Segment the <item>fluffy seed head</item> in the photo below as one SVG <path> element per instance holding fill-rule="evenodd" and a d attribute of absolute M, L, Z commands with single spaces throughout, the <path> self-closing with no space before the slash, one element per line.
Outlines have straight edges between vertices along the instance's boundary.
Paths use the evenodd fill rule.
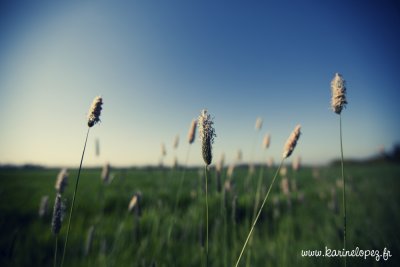
<path fill-rule="evenodd" d="M 198 119 L 198 121 L 199 133 L 202 144 L 202 154 L 204 161 L 206 165 L 210 165 L 212 161 L 212 145 L 214 142 L 214 137 L 216 136 L 214 127 L 213 126 L 213 122 L 211 116 L 207 112 L 207 110 L 202 110 L 202 111 Z"/>
<path fill-rule="evenodd" d="M 255 126 L 255 130 L 257 131 L 261 130 L 263 122 L 262 118 L 260 117 L 259 116 L 256 120 Z"/>
<path fill-rule="evenodd" d="M 139 190 L 139 192 L 135 193 L 132 197 L 129 204 L 128 209 L 129 212 L 134 212 L 135 215 L 139 217 L 141 214 L 141 204 L 142 194 Z"/>
<path fill-rule="evenodd" d="M 294 149 L 295 148 L 301 133 L 300 131 L 301 129 L 301 125 L 297 125 L 294 130 L 289 137 L 284 147 L 283 158 L 288 158 L 292 153 Z"/>
<path fill-rule="evenodd" d="M 67 185 L 68 181 L 68 173 L 67 169 L 63 168 L 59 173 L 57 177 L 56 184 L 55 183 L 55 188 L 59 194 L 63 193 Z"/>
<path fill-rule="evenodd" d="M 224 166 L 225 156 L 226 155 L 222 154 L 221 155 L 220 159 L 216 165 L 216 168 L 217 172 L 221 172 Z"/>
<path fill-rule="evenodd" d="M 89 110 L 88 117 L 88 126 L 91 127 L 95 125 L 96 123 L 100 122 L 100 116 L 102 108 L 103 100 L 102 102 L 102 97 L 98 96 L 93 100 L 93 101 L 91 106 Z"/>
<path fill-rule="evenodd" d="M 264 137 L 263 142 L 263 147 L 266 149 L 268 149 L 270 145 L 270 138 L 271 140 L 270 134 L 266 134 Z"/>
<path fill-rule="evenodd" d="M 176 135 L 174 139 L 173 148 L 176 149 L 178 148 L 179 142 L 179 135 Z"/>
<path fill-rule="evenodd" d="M 340 114 L 342 110 L 346 105 L 347 104 L 346 95 L 346 83 L 341 74 L 337 73 L 336 72 L 335 76 L 331 82 L 331 95 L 332 93 L 331 106 L 332 108 L 335 113 Z"/>
<path fill-rule="evenodd" d="M 136 194 L 131 198 L 128 208 L 129 212 L 130 210 L 131 212 L 136 205 L 138 201 L 137 195 Z"/>
<path fill-rule="evenodd" d="M 39 212 L 38 213 L 40 218 L 41 218 L 45 215 L 46 215 L 48 208 L 48 204 L 49 196 L 45 195 L 46 196 L 42 196 L 39 208 Z"/>
<path fill-rule="evenodd" d="M 196 129 L 197 125 L 197 120 L 195 119 L 193 119 L 190 126 L 188 134 L 188 140 L 189 144 L 192 144 L 194 142 Z"/>
<path fill-rule="evenodd" d="M 103 167 L 101 176 L 101 180 L 106 184 L 110 182 L 110 167 L 109 163 L 106 163 Z"/>
<path fill-rule="evenodd" d="M 61 228 L 62 219 L 63 215 L 63 205 L 61 199 L 61 194 L 57 193 L 55 201 L 53 211 L 52 224 L 52 230 L 53 234 L 57 235 L 59 232 Z"/>
<path fill-rule="evenodd" d="M 299 170 L 301 162 L 301 158 L 302 157 L 298 156 L 293 160 L 292 165 L 292 169 L 295 171 Z"/>

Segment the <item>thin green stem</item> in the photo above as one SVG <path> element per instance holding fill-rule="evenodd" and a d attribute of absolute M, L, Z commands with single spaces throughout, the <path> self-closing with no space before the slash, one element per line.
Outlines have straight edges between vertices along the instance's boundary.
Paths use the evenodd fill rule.
<path fill-rule="evenodd" d="M 207 165 L 205 165 L 205 185 L 206 203 L 206 266 L 208 266 L 209 258 L 209 226 L 208 209 L 208 178 L 207 173 L 208 173 L 207 169 Z"/>
<path fill-rule="evenodd" d="M 249 240 L 256 224 L 258 220 L 264 206 L 268 197 L 275 180 L 283 164 L 284 160 L 284 158 L 283 157 L 278 168 L 276 172 L 270 185 L 266 195 L 260 207 L 256 217 L 252 225 L 248 235 L 244 244 L 241 251 L 236 263 L 235 266 L 236 267 L 238 266 L 241 259 L 244 251 Z"/>
<path fill-rule="evenodd" d="M 344 166 L 343 146 L 342 141 L 342 117 L 340 113 L 339 117 L 340 125 L 340 137 L 341 157 L 341 171 L 343 187 L 343 200 L 344 218 L 343 216 L 344 221 L 343 238 L 343 242 L 344 250 L 346 250 L 346 202 L 345 185 Z M 347 260 L 345 256 L 345 266 L 347 266 Z"/>
<path fill-rule="evenodd" d="M 263 177 L 264 166 L 261 166 L 261 168 L 258 181 L 257 184 L 255 200 L 253 211 L 252 221 L 254 221 L 255 218 L 257 213 L 257 209 L 259 205 L 260 200 L 261 188 Z M 250 260 L 251 258 L 252 236 L 249 241 L 249 249 L 247 255 L 246 267 L 250 266 Z"/>
<path fill-rule="evenodd" d="M 55 239 L 55 245 L 54 260 L 54 267 L 58 266 L 57 265 L 57 258 L 58 242 L 58 234 L 56 234 Z"/>
<path fill-rule="evenodd" d="M 73 212 L 74 205 L 77 191 L 82 165 L 85 151 L 88 137 L 90 129 L 90 127 L 88 127 L 87 133 L 82 154 L 76 182 L 74 191 L 73 196 L 70 212 L 68 223 L 66 238 L 65 240 L 63 252 L 61 264 L 61 267 L 63 266 L 65 257 L 68 240 L 70 229 L 71 220 Z"/>

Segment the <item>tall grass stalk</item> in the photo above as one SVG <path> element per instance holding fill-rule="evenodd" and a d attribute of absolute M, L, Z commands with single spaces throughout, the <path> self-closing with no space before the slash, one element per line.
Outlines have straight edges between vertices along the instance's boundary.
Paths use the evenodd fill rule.
<path fill-rule="evenodd" d="M 236 263 L 235 266 L 236 267 L 239 265 L 241 259 L 245 249 L 249 241 L 255 226 L 258 220 L 264 206 L 267 200 L 270 193 L 271 189 L 280 170 L 284 161 L 284 157 L 281 161 L 279 166 L 273 178 L 266 195 L 262 203 L 254 220 L 251 227 L 241 251 Z"/>
<path fill-rule="evenodd" d="M 209 222 L 208 203 L 208 173 L 207 166 L 206 164 L 204 169 L 205 173 L 205 187 L 206 205 L 206 266 L 210 265 L 209 264 Z"/>
<path fill-rule="evenodd" d="M 343 217 L 344 224 L 343 235 L 343 245 L 345 252 L 346 250 L 346 222 L 347 218 L 346 207 L 346 200 L 345 185 L 344 166 L 343 146 L 342 141 L 342 117 L 340 113 L 339 117 L 340 131 L 340 137 L 341 157 L 341 171 L 343 187 L 343 208 L 344 212 Z M 347 266 L 347 261 L 345 256 L 345 266 Z"/>
<path fill-rule="evenodd" d="M 68 241 L 69 234 L 70 230 L 71 220 L 73 213 L 74 205 L 78 188 L 79 180 L 82 167 L 83 160 L 86 147 L 89 133 L 91 128 L 92 127 L 99 122 L 100 122 L 100 116 L 102 108 L 103 100 L 102 102 L 102 97 L 98 96 L 93 101 L 88 114 L 88 123 L 87 121 L 88 129 L 86 135 L 84 146 L 82 154 L 76 182 L 70 211 L 69 217 L 66 237 L 64 245 L 63 253 L 62 257 L 61 266 L 62 267 L 64 263 Z"/>
<path fill-rule="evenodd" d="M 61 199 L 61 194 L 57 193 L 54 204 L 52 220 L 51 225 L 51 230 L 52 232 L 55 236 L 55 241 L 54 262 L 54 267 L 57 265 L 57 261 L 58 241 L 58 236 L 62 225 L 63 215 L 64 206 Z"/>
<path fill-rule="evenodd" d="M 343 215 L 344 219 L 343 238 L 343 247 L 346 251 L 346 203 L 345 188 L 344 165 L 343 149 L 342 138 L 342 119 L 341 114 L 342 110 L 346 107 L 347 102 L 346 95 L 347 88 L 346 87 L 346 83 L 341 74 L 337 73 L 336 72 L 335 76 L 331 82 L 331 94 L 332 96 L 331 101 L 331 105 L 332 109 L 335 113 L 339 115 L 340 140 L 341 156 L 341 171 L 343 186 Z M 345 256 L 345 267 L 347 264 L 347 260 Z"/>
<path fill-rule="evenodd" d="M 65 241 L 64 246 L 61 264 L 61 267 L 62 267 L 65 259 L 66 251 L 70 229 L 71 220 L 73 213 L 74 205 L 78 188 L 79 181 L 81 170 L 83 160 L 85 151 L 90 128 L 88 128 L 86 135 L 86 137 L 82 154 L 77 178 L 73 195 L 72 202 L 70 210 L 70 213 L 68 221 L 67 232 Z"/>
<path fill-rule="evenodd" d="M 205 163 L 205 170 L 204 168 L 205 176 L 205 181 L 206 215 L 206 266 L 208 266 L 209 260 L 209 234 L 208 203 L 208 172 L 207 167 L 211 164 L 212 160 L 212 145 L 214 141 L 214 137 L 216 136 L 214 127 L 213 126 L 213 121 L 210 115 L 206 110 L 202 110 L 200 115 L 198 119 L 198 123 L 199 133 L 202 144 L 202 156 Z"/>
<path fill-rule="evenodd" d="M 273 178 L 266 195 L 260 207 L 256 217 L 252 225 L 250 230 L 236 263 L 235 267 L 237 267 L 238 266 L 242 256 L 247 244 L 249 241 L 252 233 L 257 222 L 268 197 L 272 187 L 279 172 L 283 164 L 284 160 L 290 156 L 294 150 L 296 146 L 301 133 L 300 131 L 301 127 L 300 125 L 297 125 L 294 130 L 289 137 L 284 146 L 283 154 L 282 159 L 278 168 Z"/>
<path fill-rule="evenodd" d="M 257 184 L 256 193 L 253 211 L 252 221 L 254 221 L 257 214 L 257 209 L 259 205 L 261 192 L 261 188 L 263 177 L 264 170 L 264 166 L 261 166 L 261 167 Z M 246 265 L 247 267 L 250 266 L 251 253 L 252 249 L 251 250 L 252 244 L 252 236 L 249 241 L 249 248 L 247 256 Z"/>

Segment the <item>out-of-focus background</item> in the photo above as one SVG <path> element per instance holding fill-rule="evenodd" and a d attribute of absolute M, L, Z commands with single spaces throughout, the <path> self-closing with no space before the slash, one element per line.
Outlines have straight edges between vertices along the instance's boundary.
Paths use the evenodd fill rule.
<path fill-rule="evenodd" d="M 203 1 L 195 3 L 183 1 L 78 1 L 39 3 L 8 1 L 1 4 L 0 29 L 0 163 L 35 164 L 58 166 L 77 166 L 79 160 L 89 104 L 96 95 L 104 96 L 104 107 L 101 125 L 92 131 L 88 147 L 90 153 L 94 154 L 95 138 L 99 138 L 101 146 L 101 160 L 121 166 L 159 164 L 162 143 L 166 144 L 167 156 L 164 163 L 172 165 L 174 152 L 178 158 L 185 158 L 186 136 L 190 122 L 206 107 L 214 118 L 217 137 L 213 152 L 217 157 L 224 153 L 229 161 L 234 160 L 237 149 L 242 150 L 244 160 L 265 161 L 258 153 L 252 158 L 252 149 L 255 137 L 254 124 L 257 117 L 263 118 L 264 122 L 260 136 L 270 132 L 272 138 L 270 154 L 276 158 L 280 157 L 283 144 L 296 124 L 302 124 L 304 134 L 299 145 L 304 163 L 327 163 L 338 156 L 338 116 L 330 111 L 330 82 L 338 71 L 347 82 L 349 106 L 343 113 L 345 156 L 349 158 L 367 158 L 383 150 L 389 152 L 399 140 L 398 76 L 400 68 L 400 26 L 399 5 L 394 1 L 365 1 L 361 4 L 350 1 L 308 1 L 267 1 L 248 3 L 237 1 Z M 175 135 L 180 135 L 180 148 L 172 153 Z M 92 156 L 85 159 L 87 165 L 98 165 L 98 161 Z M 201 157 L 191 157 L 189 164 L 201 164 Z"/>
<path fill-rule="evenodd" d="M 348 106 L 342 112 L 344 167 L 347 203 L 347 248 L 379 251 L 390 250 L 391 258 L 347 258 L 347 266 L 399 266 L 400 245 L 399 180 L 400 138 L 398 77 L 400 73 L 400 6 L 396 1 L 235 1 L 1 1 L 0 10 L 0 266 L 49 266 L 60 265 L 71 204 L 87 127 L 87 114 L 94 96 L 102 95 L 104 103 L 100 123 L 90 129 L 66 254 L 65 266 L 205 266 L 205 180 L 208 182 L 210 266 L 234 266 L 258 208 L 270 185 L 282 156 L 283 145 L 297 123 L 302 125 L 302 134 L 293 155 L 285 161 L 279 173 L 239 266 L 344 266 L 344 257 L 302 257 L 303 250 L 343 249 L 343 185 L 340 162 L 339 116 L 330 109 L 330 83 L 336 72 L 341 73 L 346 81 Z M 199 116 L 201 109 L 208 109 L 213 119 L 217 136 L 213 145 L 213 161 L 205 177 L 198 133 L 193 144 L 188 143 L 187 136 L 191 121 Z M 57 181 L 63 167 L 67 167 L 67 182 L 62 193 L 65 212 L 56 250 L 51 224 Z M 270 134 L 270 147 L 263 147 L 263 137 Z M 263 123 L 256 129 L 256 120 Z"/>

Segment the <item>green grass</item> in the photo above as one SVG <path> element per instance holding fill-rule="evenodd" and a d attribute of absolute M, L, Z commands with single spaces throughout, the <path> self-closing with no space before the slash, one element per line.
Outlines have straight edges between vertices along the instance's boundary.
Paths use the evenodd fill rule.
<path fill-rule="evenodd" d="M 204 250 L 201 246 L 201 238 L 205 243 L 204 205 L 204 192 L 200 191 L 199 169 L 193 169 L 186 172 L 178 208 L 173 212 L 181 175 L 180 171 L 139 169 L 113 170 L 115 178 L 109 186 L 102 185 L 100 177 L 101 169 L 83 169 L 72 223 L 65 266 L 150 266 L 154 262 L 158 266 L 200 266 L 205 263 Z M 344 261 L 340 258 L 301 258 L 301 250 L 315 249 L 324 250 L 325 246 L 334 249 L 341 249 L 342 243 L 341 188 L 337 188 L 336 182 L 340 177 L 340 166 L 318 168 L 319 178 L 313 178 L 313 168 L 303 168 L 296 174 L 297 184 L 304 197 L 304 202 L 298 201 L 295 193 L 291 194 L 291 208 L 287 203 L 287 199 L 279 190 L 280 177 L 278 177 L 253 233 L 252 249 L 250 266 L 340 266 Z M 31 170 L 4 170 L 0 171 L 0 266 L 53 266 L 55 236 L 51 234 L 51 216 L 55 195 L 54 185 L 59 169 Z M 348 266 L 399 266 L 400 240 L 400 208 L 400 166 L 382 163 L 370 165 L 346 165 L 347 221 L 347 248 L 352 249 L 358 247 L 362 249 L 379 249 L 388 248 L 393 256 L 386 262 L 371 259 L 348 258 Z M 209 248 L 210 266 L 233 266 L 249 230 L 253 213 L 257 179 L 250 180 L 250 187 L 243 188 L 248 169 L 235 169 L 234 181 L 235 185 L 234 192 L 227 193 L 225 203 L 223 195 L 216 192 L 215 172 L 212 168 L 209 173 Z M 142 216 L 138 219 L 126 211 L 132 195 L 138 191 L 142 192 Z M 69 209 L 77 172 L 70 169 L 69 184 L 63 196 Z M 37 217 L 41 195 L 49 195 L 50 200 L 48 214 L 43 218 Z M 83 256 L 87 232 L 91 225 L 95 225 L 93 242 L 88 257 Z M 337 213 L 328 208 L 332 187 L 336 187 L 339 209 Z M 262 198 L 265 194 L 275 169 L 266 169 L 261 192 Z M 66 219 L 59 235 L 59 256 L 61 254 L 66 232 Z M 232 197 L 238 195 L 235 223 L 232 219 Z M 176 216 L 170 244 L 166 241 L 172 217 Z M 239 266 L 245 266 L 247 252 Z M 280 200 L 274 208 L 273 198 Z M 279 209 L 279 216 L 274 215 L 274 209 Z"/>

